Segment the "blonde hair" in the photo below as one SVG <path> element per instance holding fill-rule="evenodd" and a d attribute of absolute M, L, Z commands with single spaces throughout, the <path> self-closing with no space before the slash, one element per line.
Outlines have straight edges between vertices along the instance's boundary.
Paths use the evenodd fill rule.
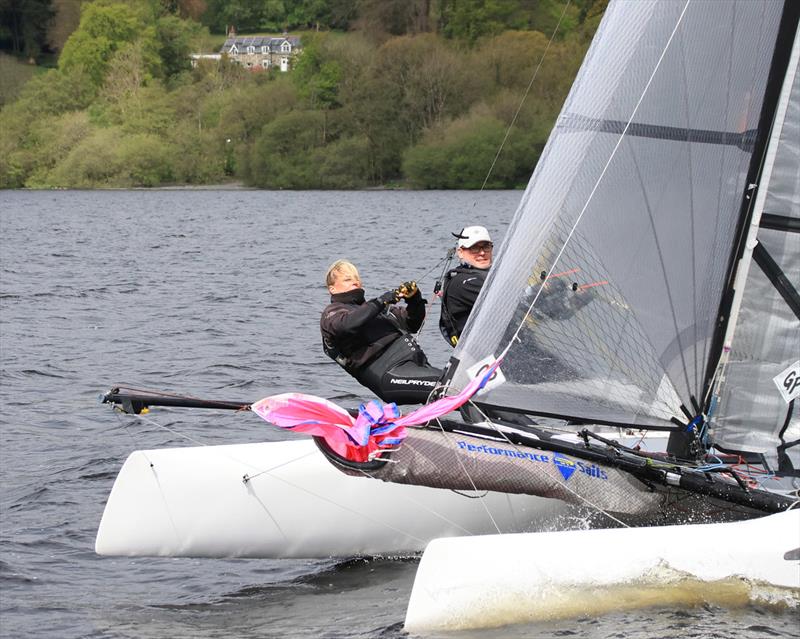
<path fill-rule="evenodd" d="M 339 274 L 345 272 L 355 276 L 360 281 L 360 277 L 357 268 L 350 262 L 346 260 L 338 260 L 329 266 L 327 271 L 325 281 L 326 279 L 326 286 L 332 286 L 335 282 Z"/>

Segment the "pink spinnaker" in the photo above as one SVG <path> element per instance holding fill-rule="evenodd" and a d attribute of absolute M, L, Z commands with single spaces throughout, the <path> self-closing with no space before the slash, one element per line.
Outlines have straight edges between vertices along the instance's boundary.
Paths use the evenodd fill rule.
<path fill-rule="evenodd" d="M 360 462 L 374 459 L 381 451 L 398 446 L 406 436 L 406 427 L 421 425 L 455 410 L 470 400 L 473 395 L 484 387 L 500 363 L 498 358 L 484 373 L 474 379 L 457 395 L 442 398 L 423 406 L 402 417 L 395 403 L 382 404 L 376 400 L 360 405 L 358 418 L 354 418 L 345 410 L 327 399 L 300 393 L 287 393 L 266 397 L 251 405 L 251 410 L 268 422 L 282 428 L 323 438 L 326 443 L 334 452 L 348 460 Z"/>

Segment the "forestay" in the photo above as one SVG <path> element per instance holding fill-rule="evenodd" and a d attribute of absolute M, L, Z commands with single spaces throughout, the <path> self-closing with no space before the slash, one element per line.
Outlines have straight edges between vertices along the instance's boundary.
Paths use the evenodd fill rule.
<path fill-rule="evenodd" d="M 450 368 L 455 387 L 464 387 L 475 365 L 489 355 L 497 355 L 514 339 L 501 368 L 507 381 L 489 390 L 480 400 L 529 412 L 615 424 L 672 428 L 671 418 L 686 419 L 680 406 L 702 401 L 722 299 L 738 225 L 781 16 L 782 3 L 745 1 L 621 2 L 610 5 L 515 216 Z"/>

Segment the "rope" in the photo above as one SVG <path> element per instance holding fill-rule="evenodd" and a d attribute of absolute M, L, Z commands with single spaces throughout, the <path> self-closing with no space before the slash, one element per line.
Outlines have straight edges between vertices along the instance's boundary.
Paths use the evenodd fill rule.
<path fill-rule="evenodd" d="M 492 162 L 485 178 L 479 192 L 481 192 L 485 189 L 486 185 L 514 125 L 536 78 L 563 19 L 572 0 L 567 0 L 557 23 L 543 52 L 514 115 L 511 122 L 507 128 L 503 139 Z M 473 203 L 473 209 L 476 205 L 477 201 Z"/>

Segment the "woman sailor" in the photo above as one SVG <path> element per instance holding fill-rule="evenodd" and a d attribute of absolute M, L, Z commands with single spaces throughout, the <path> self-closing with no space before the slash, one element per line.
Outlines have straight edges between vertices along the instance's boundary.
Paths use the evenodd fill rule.
<path fill-rule="evenodd" d="M 419 330 L 425 317 L 426 303 L 414 281 L 406 283 L 367 302 L 358 271 L 352 263 L 340 259 L 329 267 L 326 276 L 326 284 L 331 295 L 331 302 L 322 312 L 320 326 L 324 351 L 350 374 L 384 401 L 400 404 L 425 403 L 441 376 L 441 371 L 429 364 L 426 356 L 411 334 Z M 401 300 L 405 302 L 404 307 L 396 304 Z"/>

